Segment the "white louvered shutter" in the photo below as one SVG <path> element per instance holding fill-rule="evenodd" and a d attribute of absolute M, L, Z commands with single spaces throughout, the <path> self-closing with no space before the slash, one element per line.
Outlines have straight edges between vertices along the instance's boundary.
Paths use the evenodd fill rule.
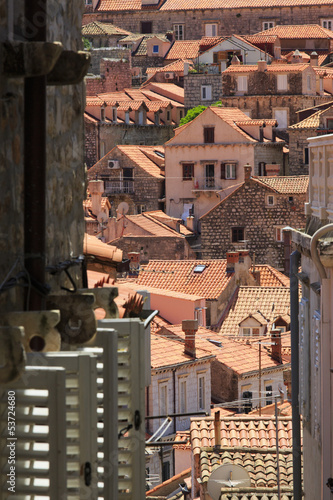
<path fill-rule="evenodd" d="M 320 325 L 321 321 L 321 316 L 319 311 L 315 310 L 312 319 L 312 361 L 311 384 L 312 384 L 311 391 L 312 406 L 311 410 L 312 432 L 315 439 L 319 440 L 320 436 L 320 423 L 321 419 L 320 404 L 321 384 L 320 386 L 321 366 L 321 354 L 320 350 L 321 348 L 320 335 L 321 329 Z"/>
<path fill-rule="evenodd" d="M 67 468 L 66 472 L 67 482 L 67 500 L 78 500 L 82 498 L 86 500 L 94 500 L 98 499 L 97 484 L 97 365 L 97 358 L 89 353 L 79 352 L 56 352 L 41 354 L 28 354 L 27 363 L 39 366 L 43 364 L 64 367 L 66 372 L 66 433 L 67 455 Z"/>
<path fill-rule="evenodd" d="M 114 328 L 118 333 L 118 388 L 117 392 L 118 412 L 118 432 L 130 425 L 134 426 L 118 440 L 118 500 L 142 500 L 145 496 L 145 426 L 144 422 L 145 410 L 145 374 L 147 358 L 147 343 L 145 338 L 146 334 L 143 323 L 138 319 L 106 319 L 98 322 L 98 331 L 108 328 Z"/>
<path fill-rule="evenodd" d="M 16 500 L 32 500 L 39 498 L 54 500 L 66 499 L 66 446 L 65 373 L 64 368 L 44 367 L 33 367 L 27 366 L 23 372 L 20 379 L 8 387 L 1 386 L 1 432 L 0 436 L 1 450 L 1 484 L 2 498 L 12 498 Z M 16 406 L 15 412 L 16 424 L 15 436 L 16 470 L 16 480 L 15 495 L 7 491 L 8 455 L 8 439 L 7 422 L 8 390 L 14 390 L 16 396 L 15 400 Z"/>
<path fill-rule="evenodd" d="M 309 405 L 310 399 L 309 395 L 310 379 L 310 348 L 309 350 L 310 342 L 309 319 L 309 300 L 303 297 L 302 298 L 299 305 L 299 403 L 300 413 L 302 414 L 304 421 L 308 421 L 310 417 L 310 410 Z"/>

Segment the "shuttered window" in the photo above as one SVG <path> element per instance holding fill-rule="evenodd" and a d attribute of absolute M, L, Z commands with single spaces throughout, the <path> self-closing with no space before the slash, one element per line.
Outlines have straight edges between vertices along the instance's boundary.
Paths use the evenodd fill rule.
<path fill-rule="evenodd" d="M 204 143 L 214 143 L 214 127 L 204 127 Z"/>

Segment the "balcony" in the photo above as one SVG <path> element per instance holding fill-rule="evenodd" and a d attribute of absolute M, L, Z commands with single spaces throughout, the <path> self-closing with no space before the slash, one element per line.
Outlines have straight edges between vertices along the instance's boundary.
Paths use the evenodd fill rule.
<path fill-rule="evenodd" d="M 110 181 L 105 181 L 104 184 L 104 190 L 106 194 L 133 194 L 134 192 L 134 181 L 132 180 L 120 180 L 112 181 L 114 180 Z"/>
<path fill-rule="evenodd" d="M 203 191 L 207 192 L 212 191 L 217 191 L 221 189 L 221 182 L 217 179 L 213 177 L 195 177 L 197 178 L 193 178 L 192 183 L 193 181 L 192 188 L 192 192 L 196 192 Z"/>

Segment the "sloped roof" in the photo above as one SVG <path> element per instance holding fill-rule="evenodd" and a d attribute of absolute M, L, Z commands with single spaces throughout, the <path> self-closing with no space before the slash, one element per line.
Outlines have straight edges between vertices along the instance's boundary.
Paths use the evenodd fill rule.
<path fill-rule="evenodd" d="M 141 168 L 154 177 L 161 178 L 165 177 L 161 173 L 161 168 L 149 158 L 147 156 L 145 153 L 145 149 L 150 148 L 153 150 L 156 148 L 153 146 L 148 147 L 146 146 L 142 147 L 137 145 L 118 145 L 117 148 L 124 154 L 134 162 Z"/>
<path fill-rule="evenodd" d="M 260 272 L 260 285 L 267 287 L 271 286 L 276 287 L 282 286 L 289 287 L 290 285 L 290 279 L 278 270 L 267 264 L 261 264 L 255 266 L 255 270 Z M 253 268 L 250 269 L 253 271 Z"/>
<path fill-rule="evenodd" d="M 261 287 L 241 286 L 233 297 L 220 329 L 220 334 L 236 336 L 239 334 L 239 324 L 250 314 L 260 312 L 263 317 L 267 319 L 267 335 L 269 335 L 274 321 L 277 316 L 286 314 L 290 316 L 290 292 L 289 288 L 283 287 Z"/>
<path fill-rule="evenodd" d="M 200 40 L 176 40 L 170 48 L 164 59 L 168 61 L 168 60 L 189 59 L 194 59 L 198 57 L 200 45 Z"/>
<path fill-rule="evenodd" d="M 319 127 L 320 123 L 320 117 L 323 112 L 321 109 L 320 111 L 318 111 L 312 115 L 297 123 L 290 126 L 289 128 L 292 129 L 316 129 Z"/>
<path fill-rule="evenodd" d="M 168 83 L 148 82 L 150 83 L 143 84 L 141 88 L 142 93 L 149 96 L 149 98 L 153 96 L 160 97 L 164 96 L 165 98 L 172 99 L 182 104 L 184 103 L 184 89 L 173 83 Z M 149 94 L 146 92 L 150 92 Z"/>
<path fill-rule="evenodd" d="M 91 36 L 96 35 L 121 35 L 126 36 L 131 35 L 131 32 L 122 29 L 110 23 L 104 23 L 96 21 L 87 24 L 82 27 L 82 33 L 84 36 L 89 35 Z"/>
<path fill-rule="evenodd" d="M 309 175 L 303 175 L 301 176 L 277 176 L 271 177 L 265 176 L 254 178 L 255 181 L 259 181 L 264 184 L 273 189 L 278 193 L 283 194 L 305 194 L 307 191 L 309 183 Z"/>
<path fill-rule="evenodd" d="M 249 4 L 249 0 L 166 0 L 160 9 L 161 11 L 176 10 L 193 10 L 226 9 L 249 8 L 265 8 L 283 7 L 306 6 L 331 5 L 330 0 L 252 0 Z"/>
<path fill-rule="evenodd" d="M 137 282 L 141 285 L 146 285 L 158 288 L 200 296 L 204 298 L 213 300 L 218 298 L 233 276 L 233 273 L 226 273 L 226 260 L 186 260 L 182 261 L 174 260 L 165 260 L 161 261 L 153 260 L 146 265 L 145 270 L 140 271 Z M 205 265 L 205 269 L 200 273 L 193 272 L 198 265 Z"/>
<path fill-rule="evenodd" d="M 298 72 L 302 72 L 310 67 L 308 63 L 299 63 L 297 64 L 275 64 L 267 65 L 265 72 L 270 73 L 283 73 L 290 72 L 294 73 Z M 249 73 L 258 71 L 258 65 L 231 65 L 226 69 L 224 70 L 222 74 L 237 73 Z"/>
<path fill-rule="evenodd" d="M 192 61 L 179 59 L 179 60 L 170 63 L 165 66 L 161 67 L 155 67 L 147 68 L 146 72 L 148 73 L 167 72 L 179 72 L 184 71 L 184 63 L 188 63 L 189 67 L 193 67 L 193 63 Z"/>
<path fill-rule="evenodd" d="M 333 39 L 333 32 L 317 24 L 303 24 L 301 25 L 277 25 L 267 30 L 260 32 L 256 33 L 257 36 L 264 35 L 277 35 L 281 39 L 317 39 L 322 38 L 329 39 Z M 305 1 L 302 5 L 306 5 Z"/>
<path fill-rule="evenodd" d="M 276 447 L 275 416 L 254 416 L 236 415 L 238 416 L 224 417 L 221 418 L 221 448 L 241 447 L 246 449 L 253 448 L 261 449 Z M 214 418 L 210 417 L 204 418 L 191 418 L 190 432 L 193 454 L 196 455 L 200 453 L 200 448 L 205 447 L 211 447 L 215 446 Z M 280 417 L 278 425 L 279 448 L 292 450 L 292 422 L 291 417 Z"/>

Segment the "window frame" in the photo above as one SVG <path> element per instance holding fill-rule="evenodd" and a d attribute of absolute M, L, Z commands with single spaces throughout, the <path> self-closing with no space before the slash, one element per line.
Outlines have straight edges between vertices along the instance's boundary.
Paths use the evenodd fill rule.
<path fill-rule="evenodd" d="M 215 127 L 213 126 L 204 126 L 203 129 L 203 140 L 204 144 L 214 144 L 215 142 Z"/>
<path fill-rule="evenodd" d="M 283 227 L 285 226 L 275 226 L 275 241 L 281 243 L 283 243 L 284 239 L 283 238 Z"/>
<path fill-rule="evenodd" d="M 237 178 L 237 162 L 222 162 L 221 165 L 221 179 L 229 180 L 233 180 Z M 230 171 L 231 168 L 231 173 Z"/>
<path fill-rule="evenodd" d="M 266 205 L 269 207 L 271 207 L 276 205 L 276 199 L 274 195 L 273 194 L 269 194 L 267 195 L 266 196 Z M 270 203 L 269 199 L 272 199 L 272 203 Z"/>
<path fill-rule="evenodd" d="M 154 44 L 152 49 L 152 53 L 154 54 L 158 54 L 159 52 L 159 46 L 158 44 Z M 157 50 L 154 49 L 157 48 Z"/>
<path fill-rule="evenodd" d="M 141 21 L 140 26 L 140 34 L 152 34 L 153 32 L 153 25 L 152 21 Z M 150 24 L 150 31 L 146 31 L 146 28 L 144 31 L 143 27 L 146 26 L 148 27 Z"/>
<path fill-rule="evenodd" d="M 204 101 L 208 101 L 212 100 L 212 85 L 208 85 L 205 84 L 201 85 L 201 100 Z"/>
<path fill-rule="evenodd" d="M 205 388 L 206 380 L 205 374 L 200 373 L 202 374 L 198 374 L 197 378 L 198 396 L 198 410 L 205 410 L 206 408 L 206 392 Z M 202 380 L 202 387 L 200 387 L 201 383 Z"/>
<path fill-rule="evenodd" d="M 168 414 L 168 381 L 164 380 L 165 381 L 159 381 L 158 386 L 158 392 L 159 410 L 159 414 L 161 415 Z M 165 390 L 165 397 L 164 406 L 163 408 L 162 399 L 162 391 L 164 392 Z"/>
<path fill-rule="evenodd" d="M 262 21 L 262 31 L 265 31 L 274 27 L 275 27 L 275 21 Z"/>
<path fill-rule="evenodd" d="M 271 380 L 267 380 L 269 381 L 264 381 L 265 402 L 266 405 L 273 404 L 273 381 Z"/>
<path fill-rule="evenodd" d="M 248 76 L 246 75 L 238 75 L 237 78 L 237 91 L 240 92 L 247 92 L 248 90 Z"/>
<path fill-rule="evenodd" d="M 177 23 L 173 24 L 173 31 L 175 36 L 175 40 L 185 40 L 185 24 L 183 23 Z M 181 30 L 181 34 L 180 32 Z M 179 29 L 180 28 L 182 29 Z"/>
<path fill-rule="evenodd" d="M 205 22 L 204 25 L 204 36 L 209 37 L 219 36 L 218 35 L 218 23 L 216 22 Z M 211 28 L 211 34 L 207 33 L 207 29 L 209 25 Z M 215 27 L 215 29 L 212 28 Z M 215 31 L 215 33 L 212 32 Z"/>
<path fill-rule="evenodd" d="M 178 403 L 179 413 L 187 413 L 187 376 L 182 376 L 178 377 Z"/>
<path fill-rule="evenodd" d="M 288 75 L 286 74 L 278 74 L 277 77 L 277 91 L 287 91 L 288 89 Z"/>
<path fill-rule="evenodd" d="M 182 163 L 182 180 L 185 181 L 192 181 L 192 180 L 194 177 L 194 163 L 188 162 L 184 163 Z"/>
<path fill-rule="evenodd" d="M 333 18 L 329 19 L 322 19 L 321 22 L 321 26 L 326 29 L 332 30 L 333 24 Z M 324 25 L 327 24 L 326 26 Z"/>
<path fill-rule="evenodd" d="M 231 228 L 231 243 L 238 243 L 245 240 L 245 227 L 243 226 L 235 226 Z M 239 238 L 238 235 L 236 240 L 235 237 L 234 237 L 236 233 L 240 233 L 241 230 L 243 238 Z"/>

